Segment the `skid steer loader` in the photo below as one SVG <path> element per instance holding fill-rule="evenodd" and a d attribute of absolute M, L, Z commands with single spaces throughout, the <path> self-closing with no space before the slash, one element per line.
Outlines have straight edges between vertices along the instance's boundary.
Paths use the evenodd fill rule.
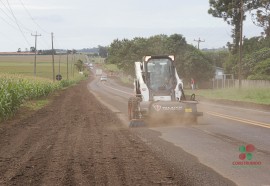
<path fill-rule="evenodd" d="M 128 103 L 128 114 L 130 122 L 129 126 L 132 127 L 141 126 L 145 126 L 145 120 L 150 118 L 154 118 L 157 120 L 162 119 L 177 118 L 181 119 L 182 118 L 187 118 L 193 120 L 191 121 L 197 123 L 197 117 L 204 114 L 201 112 L 197 112 L 197 107 L 198 101 L 195 100 L 195 94 L 191 95 L 190 99 L 188 100 L 185 95 L 183 89 L 183 82 L 179 77 L 175 67 L 174 60 L 174 56 L 169 55 L 167 56 L 144 56 L 142 62 L 135 62 L 135 71 L 134 88 L 135 96 L 129 98 Z"/>

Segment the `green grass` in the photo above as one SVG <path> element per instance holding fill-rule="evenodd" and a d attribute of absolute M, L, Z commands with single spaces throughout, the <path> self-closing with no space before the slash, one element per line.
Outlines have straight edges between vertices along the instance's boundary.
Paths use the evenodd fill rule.
<path fill-rule="evenodd" d="M 38 110 L 42 108 L 49 103 L 49 100 L 45 98 L 42 99 L 34 100 L 26 102 L 21 106 L 23 106 L 31 110 L 35 110 L 34 111 Z"/>
<path fill-rule="evenodd" d="M 225 89 L 205 90 L 197 90 L 193 91 L 189 90 L 185 90 L 185 94 L 190 94 L 194 93 L 198 96 L 202 96 L 206 98 L 215 99 L 223 99 L 237 101 L 249 102 L 269 105 L 270 103 L 270 88 L 244 88 L 240 89 L 236 88 L 230 88 L 229 89 Z"/>
<path fill-rule="evenodd" d="M 112 64 L 104 64 L 104 68 L 109 71 L 116 72 L 120 72 L 120 71 L 117 66 L 118 65 Z"/>

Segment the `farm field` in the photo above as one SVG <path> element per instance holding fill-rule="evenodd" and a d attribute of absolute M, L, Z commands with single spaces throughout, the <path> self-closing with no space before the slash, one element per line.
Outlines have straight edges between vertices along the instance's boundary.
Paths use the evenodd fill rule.
<path fill-rule="evenodd" d="M 25 56 L 21 55 L 19 56 L 0 56 L 0 73 L 22 74 L 28 76 L 34 76 L 34 55 L 29 56 Z M 48 55 L 37 55 L 36 72 L 37 77 L 52 79 L 52 56 Z M 55 74 L 59 74 L 59 70 L 63 78 L 63 79 L 67 79 L 67 56 L 65 55 L 55 55 Z M 69 78 L 73 77 L 73 73 L 76 73 L 76 71 L 73 67 L 73 65 L 76 61 L 80 59 L 84 61 L 85 58 L 83 54 L 82 56 L 78 54 L 73 56 L 69 54 L 68 60 L 68 64 Z M 59 65 L 60 63 L 60 67 L 59 69 Z"/>
<path fill-rule="evenodd" d="M 66 87 L 79 81 L 85 77 L 80 75 L 73 65 L 78 59 L 84 60 L 83 55 L 69 56 L 69 63 L 68 65 L 69 77 L 67 81 L 67 61 L 66 63 L 67 56 L 55 56 L 55 75 L 59 73 L 59 69 L 62 76 L 62 81 L 55 81 L 55 83 L 52 83 L 53 76 L 52 69 L 52 60 L 51 56 L 45 55 L 42 56 L 40 55 L 37 56 L 36 73 L 36 79 L 34 76 L 34 55 L 30 56 L 0 56 L 0 122 L 12 116 L 21 106 L 21 105 L 27 101 L 35 99 L 40 99 L 41 97 L 45 97 L 56 89 L 60 89 Z M 60 69 L 58 68 L 60 63 Z"/>

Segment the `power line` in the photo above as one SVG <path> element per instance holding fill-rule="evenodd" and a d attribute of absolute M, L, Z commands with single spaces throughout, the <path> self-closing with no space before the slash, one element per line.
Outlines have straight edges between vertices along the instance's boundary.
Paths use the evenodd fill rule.
<path fill-rule="evenodd" d="M 3 21 L 15 29 L 18 30 L 18 28 L 6 21 L 4 18 L 0 17 Z"/>
<path fill-rule="evenodd" d="M 0 7 L 0 9 L 10 20 L 14 22 L 13 18 L 11 17 Z M 3 2 L 0 0 L 0 2 L 4 5 L 6 9 L 8 9 L 9 12 L 9 10 Z"/>
<path fill-rule="evenodd" d="M 23 2 L 21 1 L 23 0 L 20 0 L 21 3 L 23 7 L 33 22 L 43 31 L 48 34 L 51 34 L 48 32 L 39 25 L 34 19 L 28 10 L 25 6 Z"/>
<path fill-rule="evenodd" d="M 11 7 L 8 0 L 7 1 L 8 5 L 10 9 L 10 11 L 19 29 L 25 40 L 28 44 L 30 47 L 31 45 L 27 39 L 26 38 L 26 37 L 23 32 L 19 24 L 18 23 L 16 16 L 15 16 Z"/>
<path fill-rule="evenodd" d="M 0 0 L 0 1 L 6 9 L 7 9 L 8 13 L 5 12 L 7 11 L 4 11 L 0 6 L 0 9 L 12 22 L 16 24 L 16 22 L 13 18 L 13 17 L 7 14 L 9 13 L 12 15 L 12 11 L 4 4 L 2 0 Z M 20 23 L 22 28 L 29 33 L 31 33 L 31 29 L 29 29 L 24 26 Z M 13 28 L 14 26 L 9 23 L 6 22 L 8 21 L 5 21 L 6 23 L 12 26 Z"/>

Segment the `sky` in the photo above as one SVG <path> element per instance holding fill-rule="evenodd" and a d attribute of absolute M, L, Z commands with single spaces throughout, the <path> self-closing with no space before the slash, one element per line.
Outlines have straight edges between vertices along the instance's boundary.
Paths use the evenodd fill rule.
<path fill-rule="evenodd" d="M 97 47 L 98 45 L 105 46 L 109 46 L 114 39 L 132 39 L 135 37 L 149 37 L 154 35 L 163 34 L 169 35 L 177 33 L 183 35 L 186 39 L 187 43 L 197 46 L 196 40 L 200 39 L 206 41 L 199 44 L 201 48 L 219 48 L 225 46 L 227 42 L 231 42 L 231 27 L 220 18 L 215 18 L 207 13 L 209 6 L 208 0 L 170 0 L 166 1 L 162 0 L 80 0 L 48 0 L 44 1 L 38 0 L 0 0 L 0 52 L 10 52 L 17 51 L 19 47 L 23 51 L 35 45 L 35 34 L 42 35 L 37 37 L 37 49 L 51 49 L 51 33 L 54 33 L 54 48 L 69 49 L 77 49 Z M 244 24 L 244 36 L 248 38 L 255 36 L 259 36 L 263 29 L 252 24 L 250 17 L 248 17 Z"/>

